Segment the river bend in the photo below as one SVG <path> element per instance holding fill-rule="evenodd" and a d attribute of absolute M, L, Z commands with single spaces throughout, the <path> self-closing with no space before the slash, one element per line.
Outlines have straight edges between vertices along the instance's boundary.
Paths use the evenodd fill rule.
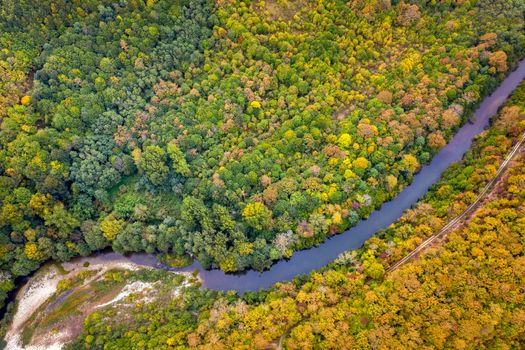
<path fill-rule="evenodd" d="M 158 261 L 154 255 L 144 254 L 134 254 L 124 257 L 113 252 L 103 253 L 97 256 L 83 259 L 101 259 L 107 261 L 128 260 L 141 265 L 159 268 L 166 268 L 173 271 L 192 271 L 196 269 L 200 270 L 200 278 L 204 287 L 216 290 L 235 290 L 240 293 L 267 288 L 277 282 L 293 279 L 297 275 L 306 274 L 327 265 L 345 251 L 357 249 L 363 245 L 365 241 L 378 231 L 384 229 L 401 217 L 404 211 L 409 208 L 425 195 L 430 187 L 439 180 L 444 170 L 453 163 L 460 161 L 465 153 L 470 147 L 474 137 L 483 131 L 489 124 L 490 118 L 496 114 L 499 108 L 508 98 L 513 91 L 525 77 L 525 58 L 519 64 L 516 70 L 508 75 L 498 88 L 480 104 L 470 121 L 461 127 L 445 147 L 425 166 L 415 175 L 411 184 L 405 188 L 392 200 L 385 203 L 365 220 L 361 220 L 358 224 L 338 235 L 332 237 L 317 247 L 295 252 L 289 260 L 282 260 L 273 265 L 270 269 L 263 272 L 259 272 L 251 270 L 235 274 L 227 274 L 218 269 L 210 270 L 204 270 L 196 260 L 192 265 L 179 269 L 167 267 Z"/>

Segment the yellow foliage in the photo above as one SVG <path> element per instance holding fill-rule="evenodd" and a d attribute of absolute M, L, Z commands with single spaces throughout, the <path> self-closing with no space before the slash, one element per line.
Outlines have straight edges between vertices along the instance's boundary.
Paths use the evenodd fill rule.
<path fill-rule="evenodd" d="M 35 229 L 29 228 L 24 233 L 25 238 L 29 241 L 31 242 L 35 241 L 37 233 Z"/>
<path fill-rule="evenodd" d="M 49 207 L 52 202 L 52 197 L 48 194 L 44 194 L 36 193 L 34 194 L 33 194 L 29 202 L 29 207 L 37 213 L 41 214 Z"/>
<path fill-rule="evenodd" d="M 31 160 L 30 165 L 39 169 L 40 171 L 45 172 L 47 167 L 46 164 L 39 155 L 37 155 Z"/>
<path fill-rule="evenodd" d="M 333 166 L 337 165 L 339 161 L 339 159 L 335 157 L 330 157 L 328 161 L 328 165 Z"/>
<path fill-rule="evenodd" d="M 344 174 L 345 179 L 348 179 L 346 180 L 356 177 L 356 175 L 352 170 L 348 169 L 347 169 Z"/>
<path fill-rule="evenodd" d="M 26 243 L 24 248 L 24 252 L 27 257 L 32 260 L 38 260 L 41 258 L 41 254 L 39 253 L 37 244 L 33 242 L 30 242 Z"/>
<path fill-rule="evenodd" d="M 4 257 L 9 251 L 8 247 L 6 246 L 8 245 L 2 244 L 0 246 L 0 258 Z"/>
<path fill-rule="evenodd" d="M 260 102 L 256 101 L 252 101 L 250 104 L 251 107 L 255 109 L 260 109 L 261 107 L 261 106 Z"/>
<path fill-rule="evenodd" d="M 270 224 L 272 213 L 263 203 L 260 202 L 248 203 L 243 210 L 242 214 L 247 223 L 256 229 L 261 230 Z"/>
<path fill-rule="evenodd" d="M 345 148 L 349 148 L 352 142 L 352 138 L 348 133 L 344 133 L 339 136 L 338 143 L 341 147 Z"/>
<path fill-rule="evenodd" d="M 338 189 L 338 187 L 336 183 L 331 183 L 333 184 L 330 184 L 328 193 L 329 197 L 331 197 L 337 193 Z"/>
<path fill-rule="evenodd" d="M 50 166 L 52 170 L 58 172 L 62 172 L 62 174 L 67 175 L 67 170 L 66 170 L 64 165 L 61 163 L 55 160 L 54 160 L 50 162 Z"/>
<path fill-rule="evenodd" d="M 332 217 L 332 223 L 337 225 L 338 223 L 339 225 L 342 221 L 342 217 L 340 212 L 335 212 Z"/>
<path fill-rule="evenodd" d="M 253 243 L 248 242 L 244 242 L 239 245 L 239 254 L 242 256 L 251 254 L 253 251 Z"/>
<path fill-rule="evenodd" d="M 484 254 L 483 250 L 478 247 L 473 247 L 471 251 L 472 256 L 476 257 L 480 257 L 484 256 Z"/>
<path fill-rule="evenodd" d="M 396 188 L 398 181 L 396 177 L 392 175 L 388 175 L 386 178 L 387 185 L 387 189 L 390 191 L 392 191 Z"/>
<path fill-rule="evenodd" d="M 112 214 L 107 216 L 103 219 L 103 220 L 100 225 L 100 228 L 105 238 L 109 240 L 114 240 L 116 236 L 122 229 L 124 225 L 124 221 L 120 219 L 116 219 Z"/>
<path fill-rule="evenodd" d="M 402 170 L 408 171 L 412 173 L 416 172 L 420 165 L 419 166 L 419 161 L 414 156 L 410 154 L 405 154 L 407 155 L 404 155 L 401 161 L 401 166 Z"/>
<path fill-rule="evenodd" d="M 294 131 L 290 129 L 291 130 L 287 130 L 284 134 L 285 139 L 289 140 L 290 139 L 295 136 L 295 135 Z"/>
<path fill-rule="evenodd" d="M 234 256 L 228 255 L 224 260 L 219 263 L 220 269 L 226 272 L 231 272 L 236 271 L 236 263 L 234 258 L 232 257 Z"/>
<path fill-rule="evenodd" d="M 353 167 L 364 170 L 365 169 L 369 166 L 369 162 L 366 158 L 362 157 L 358 157 L 357 159 L 352 162 Z"/>
<path fill-rule="evenodd" d="M 75 243 L 71 241 L 67 241 L 66 244 L 67 248 L 73 251 L 74 249 L 75 251 L 76 247 Z"/>
<path fill-rule="evenodd" d="M 333 143 L 337 141 L 337 136 L 333 134 L 331 134 L 326 137 L 326 141 L 329 143 Z"/>
<path fill-rule="evenodd" d="M 21 127 L 22 131 L 25 131 L 23 132 L 29 133 L 34 129 L 33 126 L 25 124 L 24 123 Z"/>
<path fill-rule="evenodd" d="M 27 95 L 26 95 L 21 98 L 21 104 L 25 106 L 28 106 L 29 105 L 31 101 L 31 97 Z"/>
<path fill-rule="evenodd" d="M 135 148 L 132 152 L 131 154 L 133 158 L 135 165 L 138 165 L 139 164 L 142 156 L 142 153 L 140 149 L 139 148 Z"/>
<path fill-rule="evenodd" d="M 404 58 L 400 64 L 401 69 L 404 74 L 408 74 L 417 64 L 419 62 L 420 58 L 419 54 L 415 53 L 413 53 L 409 55 L 405 59 Z"/>

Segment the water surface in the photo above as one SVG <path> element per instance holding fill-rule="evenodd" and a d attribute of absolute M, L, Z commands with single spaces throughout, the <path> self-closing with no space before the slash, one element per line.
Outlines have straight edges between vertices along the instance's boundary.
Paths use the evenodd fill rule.
<path fill-rule="evenodd" d="M 236 274 L 227 274 L 220 270 L 204 270 L 196 260 L 192 265 L 179 269 L 167 267 L 158 261 L 154 255 L 142 254 L 132 254 L 127 258 L 112 252 L 104 253 L 93 259 L 115 260 L 126 259 L 141 265 L 159 268 L 166 268 L 173 271 L 192 271 L 196 269 L 200 270 L 200 276 L 203 286 L 215 290 L 235 290 L 241 293 L 247 291 L 254 291 L 272 286 L 274 283 L 291 279 L 298 275 L 305 274 L 322 267 L 335 259 L 343 252 L 356 249 L 362 246 L 364 242 L 378 231 L 387 227 L 401 217 L 402 213 L 426 194 L 430 186 L 437 182 L 445 169 L 453 163 L 461 160 L 464 154 L 470 147 L 474 137 L 483 131 L 488 125 L 491 117 L 495 115 L 500 107 L 525 77 L 525 60 L 522 60 L 515 71 L 511 73 L 491 95 L 484 99 L 474 114 L 473 118 L 460 129 L 443 149 L 413 178 L 413 182 L 402 191 L 391 201 L 384 203 L 381 208 L 373 212 L 367 220 L 362 220 L 355 226 L 338 235 L 332 237 L 317 247 L 295 252 L 289 260 L 282 260 L 273 265 L 270 269 L 263 272 L 251 270 Z"/>

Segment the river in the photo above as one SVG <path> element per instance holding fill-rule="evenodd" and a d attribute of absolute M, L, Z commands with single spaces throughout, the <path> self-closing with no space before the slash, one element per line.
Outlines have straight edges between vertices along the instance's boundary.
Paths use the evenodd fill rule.
<path fill-rule="evenodd" d="M 357 249 L 362 246 L 364 242 L 378 231 L 386 228 L 400 217 L 405 210 L 409 208 L 425 195 L 431 185 L 437 182 L 445 169 L 453 163 L 461 160 L 464 154 L 470 147 L 474 137 L 483 131 L 489 124 L 490 118 L 496 114 L 499 108 L 507 99 L 513 91 L 525 77 L 525 58 L 519 64 L 516 70 L 508 75 L 498 88 L 480 104 L 470 121 L 460 128 L 447 145 L 425 166 L 413 177 L 413 182 L 402 191 L 391 201 L 384 203 L 381 208 L 373 212 L 367 220 L 362 220 L 355 226 L 338 235 L 332 237 L 319 246 L 306 250 L 295 252 L 289 260 L 282 260 L 273 265 L 270 269 L 263 272 L 259 272 L 251 270 L 235 274 L 227 274 L 218 269 L 210 270 L 203 269 L 197 261 L 190 265 L 183 268 L 170 268 L 158 261 L 154 255 L 144 254 L 132 254 L 128 256 L 123 256 L 113 252 L 101 253 L 95 256 L 81 259 L 87 261 L 94 259 L 110 262 L 123 261 L 130 261 L 140 265 L 158 268 L 164 268 L 174 271 L 193 271 L 198 268 L 202 286 L 216 290 L 235 290 L 240 293 L 267 288 L 278 282 L 293 279 L 296 275 L 306 274 L 327 265 L 345 251 Z"/>

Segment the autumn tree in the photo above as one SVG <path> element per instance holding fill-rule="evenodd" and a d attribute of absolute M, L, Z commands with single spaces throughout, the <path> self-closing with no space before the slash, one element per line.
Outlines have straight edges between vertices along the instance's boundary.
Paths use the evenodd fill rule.
<path fill-rule="evenodd" d="M 242 214 L 245 220 L 249 225 L 257 230 L 261 230 L 270 228 L 272 215 L 271 211 L 263 204 L 259 202 L 254 202 L 246 205 L 243 210 Z"/>

